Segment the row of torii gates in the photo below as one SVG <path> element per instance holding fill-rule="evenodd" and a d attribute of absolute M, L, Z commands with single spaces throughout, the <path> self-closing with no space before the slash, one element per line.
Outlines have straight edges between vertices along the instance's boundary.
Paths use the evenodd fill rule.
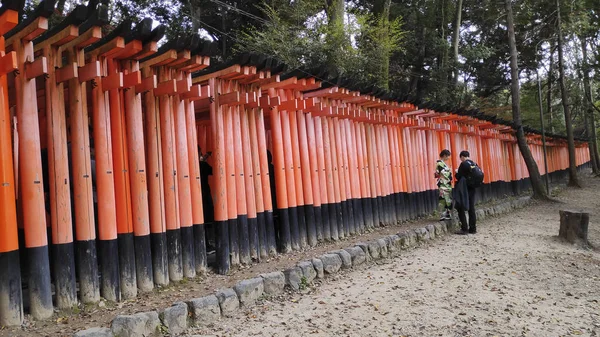
<path fill-rule="evenodd" d="M 348 82 L 321 80 L 323 76 L 301 71 L 284 72 L 286 67 L 272 59 L 246 54 L 225 65 L 208 67 L 212 45 L 192 35 L 157 46 L 165 27 L 152 28 L 152 20 L 125 22 L 104 37 L 101 31 L 107 20 L 107 8 L 78 6 L 58 24 L 48 30 L 48 19 L 54 11 L 53 1 L 42 1 L 27 19 L 19 19 L 20 3 L 5 1 L 0 9 L 0 237 L 0 325 L 21 325 L 25 308 L 36 320 L 51 317 L 54 307 L 70 308 L 80 302 L 93 303 L 103 297 L 117 302 L 205 271 L 208 265 L 206 241 L 215 242 L 215 271 L 224 274 L 233 266 L 359 234 L 374 227 L 412 219 L 432 213 L 438 204 L 433 169 L 439 152 L 446 147 L 452 151 L 452 167 L 457 168 L 457 153 L 466 148 L 486 172 L 486 183 L 480 193 L 483 200 L 521 193 L 528 188 L 527 171 L 516 145 L 513 128 L 495 119 L 417 107 L 377 90 L 353 88 Z M 549 138 L 549 171 L 553 179 L 560 179 L 568 165 L 567 146 L 562 138 Z M 201 176 L 199 150 L 212 153 L 206 164 L 212 165 L 212 176 L 206 181 Z M 538 133 L 529 133 L 529 143 L 538 163 L 543 156 Z M 578 166 L 589 162 L 586 142 L 577 143 Z"/>

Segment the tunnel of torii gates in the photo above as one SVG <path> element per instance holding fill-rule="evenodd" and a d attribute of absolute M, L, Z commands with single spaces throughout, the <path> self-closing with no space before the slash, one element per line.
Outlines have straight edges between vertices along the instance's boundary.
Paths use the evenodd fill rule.
<path fill-rule="evenodd" d="M 79 302 L 94 303 L 102 297 L 115 302 L 196 275 L 211 266 L 224 275 L 234 266 L 264 260 L 271 256 L 359 234 L 374 227 L 396 223 L 433 213 L 439 200 L 433 175 L 435 162 L 443 148 L 452 150 L 452 167 L 456 169 L 459 151 L 468 149 L 487 175 L 478 199 L 483 200 L 518 194 L 528 189 L 528 173 L 517 146 L 512 124 L 472 111 L 449 111 L 416 105 L 372 88 L 354 88 L 350 81 L 322 80 L 327 75 L 300 71 L 286 72 L 285 66 L 271 58 L 243 54 L 231 63 L 208 67 L 214 45 L 195 36 L 182 37 L 158 46 L 165 30 L 162 26 L 152 29 L 152 20 L 125 22 L 103 37 L 101 28 L 107 25 L 107 8 L 101 4 L 94 8 L 78 6 L 64 20 L 48 30 L 48 19 L 54 11 L 53 1 L 43 1 L 28 18 L 19 19 L 19 2 L 4 1 L 0 11 L 0 261 L 0 325 L 21 325 L 25 311 L 37 319 L 50 318 L 54 308 L 71 308 Z M 548 173 L 553 180 L 563 179 L 568 164 L 568 151 L 564 138 L 548 135 Z M 528 129 L 527 140 L 544 175 L 540 134 Z M 590 161 L 586 142 L 577 141 L 577 164 L 582 168 Z"/>

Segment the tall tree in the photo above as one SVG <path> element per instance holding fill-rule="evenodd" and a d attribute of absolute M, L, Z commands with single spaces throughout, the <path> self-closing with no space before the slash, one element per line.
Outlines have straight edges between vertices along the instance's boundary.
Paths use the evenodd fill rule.
<path fill-rule="evenodd" d="M 533 157 L 526 140 L 521 118 L 520 103 L 520 91 L 518 61 L 518 54 L 516 44 L 513 14 L 511 0 L 505 0 L 508 31 L 508 36 L 510 51 L 511 92 L 513 121 L 516 126 L 518 146 L 526 164 L 529 173 L 533 191 L 533 197 L 539 199 L 547 199 L 548 197 L 537 165 Z"/>
<path fill-rule="evenodd" d="M 561 14 L 560 1 L 556 0 L 557 14 L 557 38 L 559 78 L 559 82 L 561 91 L 561 97 L 563 108 L 568 145 L 569 159 L 569 186 L 577 187 L 581 187 L 578 179 L 577 170 L 575 147 L 573 129 L 567 89 L 565 83 L 565 68 L 564 70 L 563 42 Z"/>
<path fill-rule="evenodd" d="M 552 97 L 552 89 L 554 80 L 553 76 L 554 72 L 554 46 L 550 45 L 550 49 L 549 66 L 547 84 L 547 115 L 548 113 L 550 132 L 554 132 L 553 116 Z"/>
<path fill-rule="evenodd" d="M 587 46 L 587 40 L 586 36 L 582 35 L 579 38 L 581 43 L 582 53 L 582 68 L 585 100 L 584 100 L 586 119 L 586 131 L 588 138 L 588 145 L 590 153 L 590 157 L 592 164 L 592 169 L 594 174 L 600 174 L 600 169 L 598 165 L 599 159 L 598 155 L 597 140 L 595 121 L 594 111 L 592 103 L 589 72 L 590 72 L 588 61 Z"/>
<path fill-rule="evenodd" d="M 341 62 L 340 58 L 344 56 L 344 52 L 350 44 L 344 28 L 345 2 L 344 0 L 326 0 L 326 5 L 325 10 L 328 20 L 328 29 L 326 37 L 327 44 L 327 48 L 326 52 L 327 56 L 327 66 L 332 70 L 338 70 L 338 66 Z"/>
<path fill-rule="evenodd" d="M 457 90 L 458 78 L 459 77 L 458 70 L 459 47 L 460 33 L 460 29 L 462 22 L 462 8 L 463 0 L 457 0 L 456 10 L 454 28 L 452 41 L 453 55 L 452 61 L 453 67 L 453 73 L 452 78 L 454 86 L 454 90 Z"/>

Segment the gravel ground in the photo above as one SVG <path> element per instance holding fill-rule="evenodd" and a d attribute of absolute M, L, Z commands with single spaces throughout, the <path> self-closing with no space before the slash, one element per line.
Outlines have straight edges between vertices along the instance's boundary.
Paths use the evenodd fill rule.
<path fill-rule="evenodd" d="M 335 276 L 301 292 L 263 301 L 257 306 L 241 313 L 236 317 L 215 322 L 206 327 L 191 329 L 188 336 L 486 336 L 600 336 L 600 253 L 598 249 L 587 250 L 563 243 L 557 237 L 559 226 L 559 209 L 584 210 L 590 213 L 590 240 L 596 247 L 600 247 L 600 229 L 598 225 L 600 180 L 588 178 L 583 189 L 567 189 L 558 196 L 559 203 L 537 203 L 525 209 L 480 222 L 477 235 L 462 236 L 452 235 L 392 258 Z"/>

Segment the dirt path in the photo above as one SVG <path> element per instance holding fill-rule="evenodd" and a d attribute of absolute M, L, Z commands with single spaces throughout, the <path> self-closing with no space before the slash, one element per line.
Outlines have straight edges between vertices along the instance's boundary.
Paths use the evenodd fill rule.
<path fill-rule="evenodd" d="M 558 209 L 583 209 L 590 212 L 590 239 L 600 248 L 599 208 L 600 179 L 586 181 L 586 187 L 581 190 L 565 190 L 558 198 L 562 204 L 538 204 L 513 213 L 485 221 L 478 227 L 479 233 L 473 236 L 448 236 L 429 245 L 409 251 L 401 256 L 343 274 L 301 294 L 294 294 L 285 300 L 268 301 L 231 319 L 221 320 L 206 328 L 192 329 L 188 335 L 229 336 L 507 336 L 600 336 L 600 252 L 582 250 L 558 241 L 555 236 L 558 232 Z"/>

